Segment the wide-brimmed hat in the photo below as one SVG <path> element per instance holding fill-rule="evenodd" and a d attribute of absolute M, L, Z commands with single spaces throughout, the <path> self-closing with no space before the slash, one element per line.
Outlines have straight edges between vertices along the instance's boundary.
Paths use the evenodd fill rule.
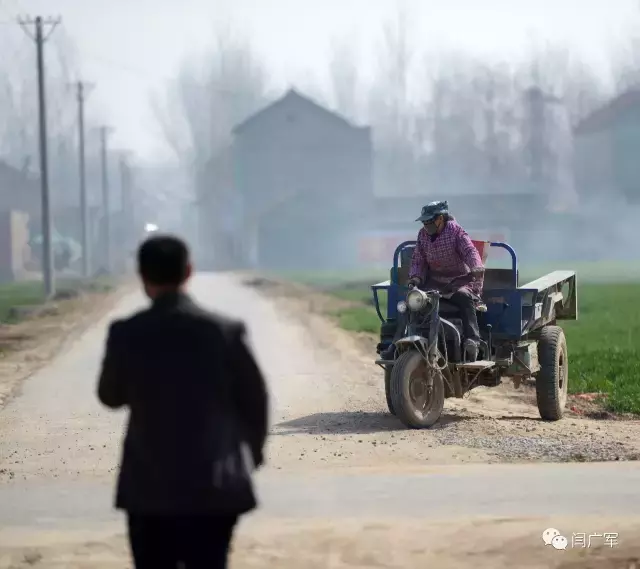
<path fill-rule="evenodd" d="M 430 203 L 426 205 L 422 208 L 420 217 L 415 220 L 425 223 L 423 222 L 428 222 L 436 218 L 437 216 L 447 214 L 449 213 L 448 201 L 444 200 L 445 201 L 435 201 Z"/>

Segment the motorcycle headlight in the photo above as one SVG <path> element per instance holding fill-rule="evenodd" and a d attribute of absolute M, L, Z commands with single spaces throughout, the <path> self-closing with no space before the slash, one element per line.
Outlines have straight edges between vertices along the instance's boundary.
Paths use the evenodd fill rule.
<path fill-rule="evenodd" d="M 398 313 L 403 314 L 407 311 L 407 303 L 404 301 L 399 301 L 397 304 L 397 309 Z"/>
<path fill-rule="evenodd" d="M 408 293 L 406 302 L 410 310 L 415 311 L 422 310 L 426 306 L 427 302 L 427 297 L 422 291 L 414 289 Z"/>

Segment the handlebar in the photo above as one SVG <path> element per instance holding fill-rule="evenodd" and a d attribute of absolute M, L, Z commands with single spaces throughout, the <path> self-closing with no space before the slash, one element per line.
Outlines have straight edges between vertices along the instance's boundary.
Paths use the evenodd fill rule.
<path fill-rule="evenodd" d="M 429 296 L 440 297 L 442 296 L 442 293 L 436 289 L 424 290 L 420 288 L 418 287 L 420 286 L 415 286 L 410 288 L 410 290 L 418 290 Z"/>
<path fill-rule="evenodd" d="M 474 282 L 474 278 L 472 273 L 471 273 L 457 277 L 447 284 L 443 290 L 438 292 L 441 294 L 447 294 L 455 292 L 454 288 L 456 284 L 457 285 L 463 286 Z M 412 290 L 418 286 L 413 283 L 409 282 L 407 286 L 410 290 Z M 427 292 L 426 290 L 422 292 Z"/>

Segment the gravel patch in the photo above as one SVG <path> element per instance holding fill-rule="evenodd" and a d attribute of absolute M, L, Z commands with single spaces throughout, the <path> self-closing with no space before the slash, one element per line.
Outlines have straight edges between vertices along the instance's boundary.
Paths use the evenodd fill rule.
<path fill-rule="evenodd" d="M 486 450 L 502 461 L 523 461 L 574 462 L 591 462 L 629 460 L 640 460 L 637 450 L 628 446 L 624 442 L 611 440 L 604 435 L 596 435 L 592 433 L 561 435 L 551 435 L 547 433 L 532 436 L 527 432 L 535 429 L 526 426 L 522 427 L 523 434 L 505 432 L 505 426 L 499 421 L 492 421 L 484 418 L 466 421 L 462 427 L 460 423 L 446 423 L 434 426 L 431 431 L 439 444 L 459 446 Z M 490 422 L 494 423 L 493 428 L 487 429 Z M 487 430 L 494 431 L 487 434 Z"/>

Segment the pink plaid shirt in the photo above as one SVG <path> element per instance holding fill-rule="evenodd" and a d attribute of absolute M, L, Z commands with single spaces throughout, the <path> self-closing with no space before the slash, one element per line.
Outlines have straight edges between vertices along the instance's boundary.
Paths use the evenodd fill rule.
<path fill-rule="evenodd" d="M 442 232 L 433 241 L 424 228 L 419 231 L 416 246 L 413 253 L 409 277 L 420 277 L 423 282 L 429 282 L 436 288 L 441 289 L 455 278 L 466 275 L 472 269 L 483 266 L 479 253 L 466 231 L 455 220 L 449 220 Z M 469 289 L 477 295 L 481 296 L 483 284 L 481 279 L 468 285 Z"/>

